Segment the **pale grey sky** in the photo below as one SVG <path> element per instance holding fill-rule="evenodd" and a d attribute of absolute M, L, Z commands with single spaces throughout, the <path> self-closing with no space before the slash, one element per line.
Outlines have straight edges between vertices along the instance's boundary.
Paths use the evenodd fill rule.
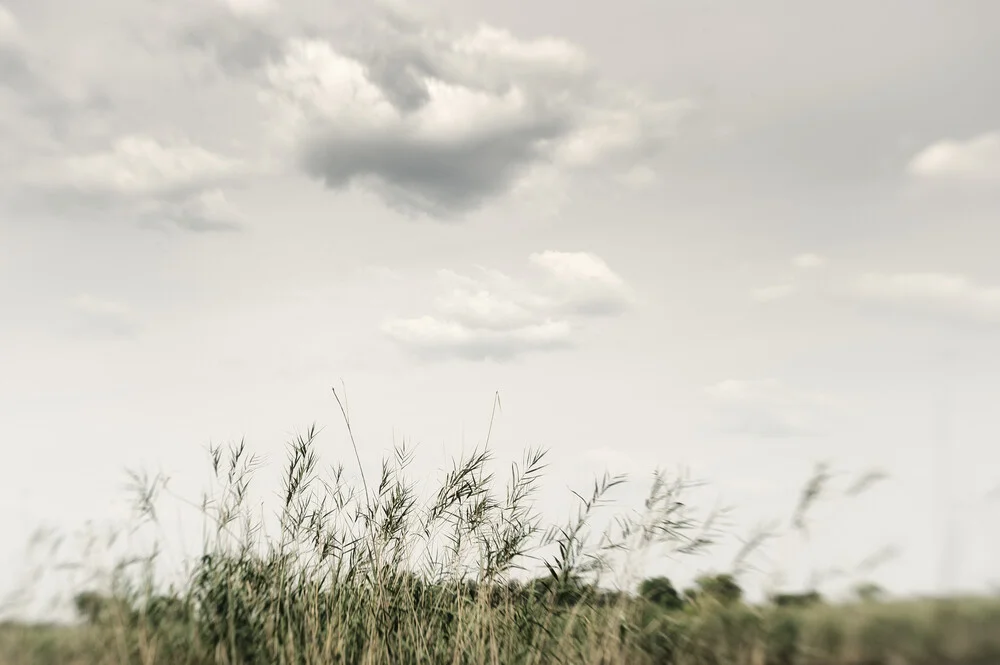
<path fill-rule="evenodd" d="M 205 477 L 203 446 L 244 436 L 277 465 L 288 434 L 319 421 L 330 461 L 351 459 L 329 386 L 345 381 L 364 460 L 374 466 L 397 435 L 420 445 L 419 468 L 430 472 L 484 437 L 495 390 L 504 403 L 493 441 L 500 460 L 516 459 L 527 444 L 551 448 L 553 464 L 545 497 L 553 519 L 563 517 L 574 488 L 605 468 L 633 473 L 638 494 L 651 467 L 687 465 L 737 508 L 736 526 L 787 515 L 813 463 L 828 459 L 847 474 L 882 467 L 892 476 L 869 495 L 828 509 L 810 552 L 795 554 L 794 571 L 848 565 L 887 545 L 901 552 L 874 576 L 897 593 L 984 588 L 999 580 L 996 488 L 1000 483 L 1000 341 L 1000 77 L 1000 5 L 992 0 L 778 1 L 620 0 L 616 3 L 432 1 L 417 4 L 270 0 L 3 0 L 0 10 L 0 519 L 0 560 L 14 567 L 32 530 L 42 522 L 70 529 L 121 499 L 124 466 L 161 469 L 194 495 Z M 957 563 L 940 575 L 945 514 L 952 514 Z M 934 451 L 942 430 L 950 448 L 945 465 Z"/>

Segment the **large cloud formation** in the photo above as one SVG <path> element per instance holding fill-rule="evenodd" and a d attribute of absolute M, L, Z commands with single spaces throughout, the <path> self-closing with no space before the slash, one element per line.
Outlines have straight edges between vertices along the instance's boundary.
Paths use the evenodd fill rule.
<path fill-rule="evenodd" d="M 496 270 L 480 269 L 480 275 L 472 277 L 445 270 L 439 271 L 439 277 L 448 289 L 433 302 L 434 313 L 414 318 L 393 319 L 383 326 L 383 332 L 404 348 L 426 358 L 452 358 L 505 361 L 529 352 L 572 347 L 576 330 L 588 319 L 621 315 L 635 302 L 632 291 L 620 276 L 613 272 L 601 258 L 589 253 L 547 251 L 531 255 L 529 260 L 536 272 L 532 279 L 518 280 Z"/>
<path fill-rule="evenodd" d="M 484 25 L 466 34 L 450 34 L 395 15 L 381 22 L 365 46 L 340 45 L 322 37 L 292 38 L 285 45 L 281 57 L 264 65 L 262 99 L 271 106 L 304 171 L 336 190 L 356 183 L 400 210 L 443 218 L 461 215 L 512 189 L 533 167 L 580 168 L 610 162 L 623 171 L 630 171 L 658 152 L 693 105 L 688 101 L 654 102 L 627 92 L 612 90 L 597 80 L 583 51 L 560 39 L 521 40 L 506 31 Z"/>
<path fill-rule="evenodd" d="M 323 6 L 298 0 L 174 0 L 169 3 L 122 3 L 115 0 L 98 0 L 85 8 L 60 8 L 61 24 L 49 6 L 38 12 L 17 4 L 24 20 L 0 4 L 0 138 L 8 148 L 0 157 L 6 187 L 48 212 L 56 204 L 84 213 L 115 214 L 200 231 L 236 228 L 236 214 L 211 215 L 222 206 L 205 206 L 205 199 L 258 175 L 288 171 L 309 177 L 335 190 L 356 186 L 406 214 L 459 220 L 489 201 L 530 191 L 541 182 L 560 182 L 569 172 L 599 168 L 611 179 L 640 186 L 656 181 L 655 160 L 694 105 L 689 100 L 652 100 L 602 81 L 581 48 L 556 37 L 521 39 L 507 31 L 487 25 L 452 31 L 418 16 L 364 2 L 365 9 Z M 68 21 L 79 25 L 72 35 L 60 27 Z"/>

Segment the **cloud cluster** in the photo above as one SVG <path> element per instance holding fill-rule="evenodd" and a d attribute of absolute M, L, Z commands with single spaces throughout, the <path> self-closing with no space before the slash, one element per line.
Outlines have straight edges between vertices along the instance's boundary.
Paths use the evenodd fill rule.
<path fill-rule="evenodd" d="M 17 149 L 0 156 L 0 167 L 14 174 L 18 192 L 45 206 L 48 202 L 134 216 L 144 221 L 164 211 L 158 221 L 193 230 L 231 229 L 234 215 L 208 219 L 204 196 L 276 165 L 321 182 L 333 190 L 359 187 L 406 214 L 456 220 L 490 200 L 518 195 L 533 184 L 583 169 L 607 168 L 610 177 L 633 186 L 648 185 L 656 180 L 655 160 L 694 107 L 690 101 L 649 99 L 601 81 L 582 49 L 556 37 L 525 39 L 486 24 L 464 31 L 450 31 L 422 18 L 386 6 L 334 12 L 307 3 L 266 0 L 181 0 L 161 6 L 101 4 L 99 18 L 76 17 L 102 23 L 102 39 L 65 43 L 66 36 L 49 21 L 35 21 L 27 35 L 13 12 L 0 7 L 0 140 Z M 192 109 L 213 108 L 233 121 L 210 131 Z M 222 146 L 239 146 L 239 159 L 221 153 Z"/>
<path fill-rule="evenodd" d="M 552 350 L 572 346 L 574 333 L 584 320 L 623 314 L 635 300 L 629 286 L 598 257 L 588 253 L 546 251 L 532 255 L 529 260 L 536 273 L 531 280 L 518 280 L 496 270 L 480 269 L 480 275 L 472 277 L 445 270 L 439 272 L 439 279 L 449 288 L 433 302 L 434 313 L 414 318 L 395 319 L 384 324 L 383 332 L 403 347 L 423 357 L 505 361 L 532 351 Z"/>
<path fill-rule="evenodd" d="M 156 225 L 170 224 L 193 231 L 230 230 L 243 221 L 219 189 L 248 175 L 250 168 L 239 160 L 221 155 L 188 139 L 183 131 L 173 127 L 127 132 L 120 116 L 122 98 L 128 97 L 122 72 L 103 74 L 95 64 L 114 57 L 128 73 L 142 71 L 146 77 L 154 76 L 155 54 L 149 50 L 113 52 L 127 43 L 132 49 L 138 45 L 116 33 L 106 34 L 108 45 L 96 44 L 83 67 L 73 60 L 79 44 L 65 44 L 46 32 L 50 25 L 35 23 L 30 33 L 23 28 L 14 13 L 0 5 L 0 140 L 7 148 L 0 157 L 5 186 L 12 188 L 12 197 L 33 207 L 48 210 L 55 208 L 74 214 L 105 214 L 126 216 Z M 153 87 L 152 94 L 163 93 L 157 103 L 169 110 L 173 101 L 164 89 Z M 127 63 L 134 58 L 137 62 L 130 71 Z"/>
<path fill-rule="evenodd" d="M 822 423 L 829 409 L 835 405 L 834 400 L 827 395 L 796 390 L 777 380 L 771 379 L 750 380 L 728 379 L 706 388 L 705 393 L 712 403 L 718 421 L 723 431 L 767 438 L 781 438 L 820 434 L 823 428 Z"/>
<path fill-rule="evenodd" d="M 1000 182 L 1000 132 L 993 131 L 964 140 L 943 140 L 929 145 L 914 156 L 909 163 L 907 169 L 910 174 L 919 177 L 933 179 L 990 183 Z"/>
<path fill-rule="evenodd" d="M 265 65 L 261 98 L 270 106 L 303 171 L 334 189 L 359 184 L 392 206 L 410 213 L 453 218 L 476 208 L 487 200 L 509 192 L 536 167 L 549 166 L 565 169 L 612 163 L 623 172 L 652 171 L 644 162 L 661 149 L 693 105 L 687 100 L 668 102 L 645 100 L 634 94 L 611 90 L 595 79 L 585 54 L 568 42 L 552 38 L 521 40 L 506 31 L 484 25 L 466 34 L 451 34 L 394 16 L 382 23 L 364 47 L 342 47 L 320 37 L 289 39 L 280 58 Z"/>
<path fill-rule="evenodd" d="M 43 162 L 40 168 L 28 170 L 22 181 L 41 193 L 70 205 L 84 205 L 102 210 L 132 215 L 152 225 L 170 223 L 180 228 L 193 231 L 233 230 L 241 226 L 243 218 L 218 187 L 232 183 L 247 174 L 249 168 L 237 160 L 226 157 L 184 140 L 162 141 L 149 136 L 131 135 L 122 137 L 105 149 L 86 153 L 66 155 L 53 162 Z"/>

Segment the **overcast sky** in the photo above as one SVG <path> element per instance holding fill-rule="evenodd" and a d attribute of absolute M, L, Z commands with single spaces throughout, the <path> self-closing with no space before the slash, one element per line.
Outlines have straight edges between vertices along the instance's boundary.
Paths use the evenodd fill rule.
<path fill-rule="evenodd" d="M 777 1 L 655 0 L 502 2 L 435 0 L 407 5 L 300 0 L 0 0 L 0 557 L 9 585 L 31 531 L 43 523 L 66 529 L 106 514 L 123 493 L 124 467 L 169 473 L 179 491 L 197 494 L 206 476 L 204 447 L 244 437 L 278 467 L 284 440 L 315 421 L 324 426 L 323 450 L 330 461 L 353 459 L 329 388 L 344 381 L 363 460 L 372 467 L 401 437 L 418 446 L 417 470 L 429 474 L 485 437 L 495 391 L 503 403 L 492 438 L 499 461 L 513 461 L 528 444 L 552 450 L 544 505 L 555 520 L 567 515 L 570 492 L 604 469 L 631 474 L 638 498 L 653 467 L 687 467 L 737 510 L 732 520 L 743 531 L 764 517 L 786 519 L 813 464 L 828 459 L 847 481 L 873 467 L 891 476 L 865 496 L 828 505 L 810 551 L 791 548 L 801 570 L 853 565 L 885 546 L 900 552 L 873 576 L 897 593 L 984 588 L 999 580 L 1000 459 L 1000 216 L 1000 4 L 992 0 Z"/>

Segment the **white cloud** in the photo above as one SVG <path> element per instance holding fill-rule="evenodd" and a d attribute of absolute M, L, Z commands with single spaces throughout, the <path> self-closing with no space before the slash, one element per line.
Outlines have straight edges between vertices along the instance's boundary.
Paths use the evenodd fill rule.
<path fill-rule="evenodd" d="M 811 253 L 803 253 L 793 258 L 792 262 L 795 267 L 802 269 L 813 269 L 822 267 L 826 265 L 827 261 L 824 257 Z"/>
<path fill-rule="evenodd" d="M 990 321 L 1000 321 L 1000 286 L 988 286 L 979 284 L 965 275 L 926 272 L 922 273 L 899 273 L 895 274 L 871 273 L 863 275 L 852 283 L 852 294 L 864 300 L 935 316 L 955 316 Z"/>
<path fill-rule="evenodd" d="M 217 154 L 186 141 L 162 142 L 149 136 L 133 135 L 118 138 L 108 150 L 66 157 L 51 170 L 37 170 L 29 177 L 32 183 L 63 188 L 98 197 L 158 197 L 193 191 L 217 184 L 240 174 L 244 168 L 239 162 Z"/>
<path fill-rule="evenodd" d="M 908 171 L 913 175 L 930 178 L 992 182 L 1000 181 L 1000 132 L 989 132 L 966 140 L 942 140 L 927 147 L 914 156 L 908 165 Z"/>
<path fill-rule="evenodd" d="M 822 431 L 822 422 L 827 411 L 835 405 L 835 401 L 827 395 L 796 390 L 775 379 L 746 380 L 728 379 L 708 387 L 704 391 L 713 404 L 718 425 L 725 431 L 762 437 L 777 438 L 814 435 Z"/>
<path fill-rule="evenodd" d="M 925 271 L 891 273 L 872 271 L 859 274 L 838 273 L 831 276 L 831 282 L 819 285 L 803 280 L 757 288 L 750 293 L 755 302 L 765 303 L 783 300 L 795 295 L 809 295 L 819 299 L 861 305 L 870 313 L 890 313 L 921 317 L 928 320 L 974 323 L 1000 323 L 1000 285 L 982 284 L 965 274 Z M 801 267 L 824 265 L 826 260 L 814 261 L 814 255 L 800 255 L 793 262 Z"/>
<path fill-rule="evenodd" d="M 794 295 L 797 289 L 794 285 L 788 284 L 780 284 L 754 289 L 751 293 L 751 298 L 757 302 L 763 303 L 775 301 L 787 298 Z"/>
<path fill-rule="evenodd" d="M 451 217 L 512 191 L 540 165 L 553 164 L 563 169 L 613 164 L 627 181 L 650 180 L 655 174 L 648 165 L 636 172 L 643 159 L 658 152 L 674 132 L 680 119 L 690 112 L 692 103 L 651 101 L 632 94 L 619 94 L 596 84 L 585 55 L 575 45 L 553 38 L 521 40 L 505 31 L 485 25 L 468 34 L 450 35 L 412 21 L 388 21 L 381 38 L 354 50 L 317 38 L 288 40 L 282 56 L 265 67 L 260 98 L 276 117 L 275 130 L 297 155 L 304 170 L 333 189 L 359 184 L 405 212 Z"/>
<path fill-rule="evenodd" d="M 679 122 L 698 107 L 690 100 L 683 99 L 670 102 L 652 103 L 626 98 L 619 107 L 593 109 L 580 125 L 560 142 L 555 152 L 556 161 L 569 166 L 590 166 L 603 160 L 618 157 L 637 159 L 642 157 L 648 148 L 657 147 L 673 136 Z"/>
<path fill-rule="evenodd" d="M 434 315 L 388 321 L 382 331 L 406 348 L 425 356 L 454 357 L 476 360 L 507 360 L 527 352 L 564 348 L 572 345 L 574 333 L 584 319 L 621 314 L 632 302 L 626 283 L 599 258 L 591 254 L 548 251 L 532 255 L 529 262 L 541 271 L 541 278 L 518 280 L 498 271 L 480 268 L 480 275 L 472 277 L 447 270 L 439 271 L 439 278 L 449 289 L 433 301 Z"/>
<path fill-rule="evenodd" d="M 435 299 L 434 308 L 440 315 L 460 325 L 485 330 L 509 330 L 532 325 L 538 317 L 538 311 L 546 306 L 547 302 L 542 297 L 531 303 L 525 295 L 517 297 L 503 296 L 481 288 L 476 290 L 457 289 Z"/>
<path fill-rule="evenodd" d="M 106 150 L 73 154 L 52 160 L 35 162 L 22 177 L 22 182 L 42 200 L 79 205 L 133 216 L 153 226 L 169 223 L 186 230 L 203 231 L 234 230 L 243 224 L 243 216 L 228 200 L 218 186 L 238 181 L 250 173 L 248 166 L 241 161 L 221 155 L 188 141 L 162 141 L 144 134 L 118 137 Z"/>
<path fill-rule="evenodd" d="M 547 251 L 531 255 L 530 262 L 549 275 L 547 289 L 557 300 L 558 307 L 589 315 L 616 314 L 628 309 L 633 303 L 633 295 L 625 281 L 600 258 L 590 253 Z"/>
<path fill-rule="evenodd" d="M 507 360 L 530 351 L 549 350 L 568 347 L 570 343 L 571 327 L 567 321 L 551 321 L 499 330 L 484 328 L 472 328 L 456 321 L 443 320 L 430 316 L 424 316 L 419 318 L 389 321 L 382 330 L 397 342 L 422 355 L 430 356 L 457 357 L 472 360 Z"/>
<path fill-rule="evenodd" d="M 545 37 L 530 41 L 522 41 L 513 36 L 509 31 L 482 24 L 473 33 L 457 37 L 454 42 L 454 50 L 462 55 L 478 58 L 494 63 L 502 63 L 507 67 L 522 67 L 521 74 L 528 76 L 549 76 L 563 79 L 570 73 L 580 76 L 586 74 L 589 65 L 585 53 L 574 45 L 560 39 Z"/>
<path fill-rule="evenodd" d="M 233 205 L 221 190 L 215 189 L 202 192 L 195 196 L 176 201 L 162 203 L 154 201 L 144 208 L 143 215 L 150 225 L 159 226 L 167 222 L 181 229 L 196 232 L 229 231 L 239 230 L 244 227 L 246 220 L 245 215 Z"/>

